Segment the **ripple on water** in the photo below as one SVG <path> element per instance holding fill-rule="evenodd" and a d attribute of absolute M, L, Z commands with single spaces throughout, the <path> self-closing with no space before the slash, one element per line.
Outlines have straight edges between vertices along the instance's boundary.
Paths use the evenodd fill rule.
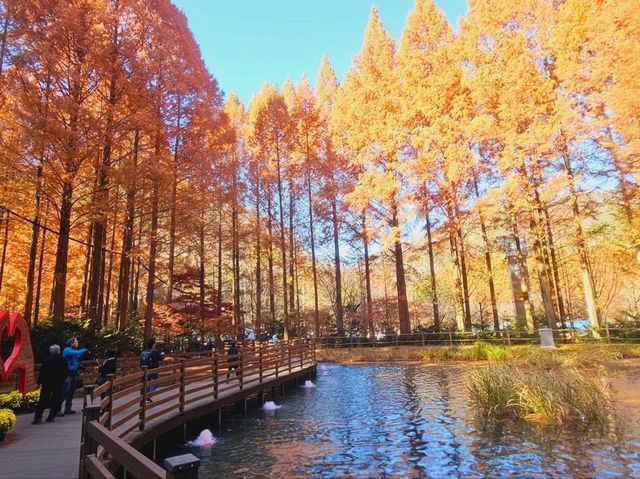
<path fill-rule="evenodd" d="M 225 422 L 223 430 L 214 432 L 220 439 L 208 452 L 184 445 L 171 453 L 191 452 L 202 459 L 200 478 L 281 478 L 312 477 L 316 478 L 427 477 L 452 479 L 465 477 L 640 477 L 640 441 L 621 430 L 597 432 L 586 427 L 571 431 L 564 429 L 542 431 L 534 426 L 519 423 L 487 424 L 477 419 L 467 405 L 462 366 L 386 365 L 355 365 L 343 366 L 326 364 L 322 369 L 328 374 L 317 376 L 313 395 L 300 388 L 293 390 L 278 402 L 285 406 L 272 416 L 253 410 L 246 416 L 236 416 Z"/>

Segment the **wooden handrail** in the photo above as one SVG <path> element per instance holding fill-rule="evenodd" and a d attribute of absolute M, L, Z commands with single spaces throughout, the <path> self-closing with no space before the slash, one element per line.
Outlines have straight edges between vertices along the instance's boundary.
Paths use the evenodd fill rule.
<path fill-rule="evenodd" d="M 110 479 L 114 476 L 102 461 L 104 457 L 109 456 L 137 477 L 164 478 L 177 477 L 175 471 L 179 469 L 180 460 L 170 465 L 173 469 L 169 475 L 159 466 L 131 447 L 123 438 L 136 429 L 144 432 L 148 422 L 177 410 L 183 412 L 185 408 L 208 398 L 213 401 L 218 400 L 221 393 L 263 383 L 293 372 L 298 366 L 301 370 L 315 363 L 315 349 L 312 343 L 299 343 L 293 344 L 280 342 L 275 344 L 254 345 L 241 350 L 238 354 L 230 355 L 219 352 L 173 362 L 151 370 L 146 369 L 115 378 L 110 376 L 106 383 L 98 388 L 91 386 L 85 388 L 85 413 L 83 423 L 83 440 L 81 456 L 80 474 L 83 479 L 89 476 L 99 479 Z M 149 379 L 151 374 L 160 376 L 156 379 Z M 102 447 L 96 456 L 98 446 Z M 227 374 L 231 382 L 227 384 Z M 234 364 L 237 368 L 229 369 Z"/>
<path fill-rule="evenodd" d="M 105 427 L 96 422 L 91 422 L 89 425 L 91 438 L 103 447 L 113 459 L 121 465 L 125 466 L 127 470 L 132 472 L 135 477 L 153 479 L 166 479 L 166 471 L 131 446 Z"/>
<path fill-rule="evenodd" d="M 315 359 L 315 351 L 312 344 L 279 342 L 275 344 L 254 345 L 243 349 L 236 354 L 230 355 L 219 352 L 167 364 L 152 370 L 145 369 L 116 378 L 93 390 L 86 398 L 94 404 L 100 393 L 106 397 L 100 402 L 102 414 L 107 420 L 103 422 L 113 429 L 124 424 L 122 419 L 138 416 L 138 429 L 143 432 L 150 417 L 149 410 L 155 417 L 158 410 L 154 406 L 169 402 L 162 399 L 161 395 L 174 389 L 178 395 L 174 408 L 184 411 L 186 405 L 196 402 L 207 397 L 202 392 L 211 387 L 211 400 L 217 400 L 221 392 L 226 392 L 238 387 L 242 389 L 251 385 L 264 382 L 291 372 L 296 368 L 304 369 L 308 365 L 313 364 Z M 149 379 L 150 374 L 159 375 L 158 379 Z M 237 368 L 229 370 L 235 364 Z M 230 383 L 226 383 L 228 374 Z"/>

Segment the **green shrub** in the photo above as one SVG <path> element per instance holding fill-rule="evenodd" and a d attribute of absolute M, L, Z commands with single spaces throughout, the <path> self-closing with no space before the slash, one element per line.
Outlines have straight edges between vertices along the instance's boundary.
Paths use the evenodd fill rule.
<path fill-rule="evenodd" d="M 70 319 L 62 322 L 58 321 L 50 321 L 40 323 L 31 329 L 31 340 L 36 363 L 42 363 L 49 355 L 49 347 L 53 344 L 58 344 L 62 349 L 67 338 L 74 336 L 79 338 L 80 347 L 86 347 L 94 357 L 100 357 L 106 349 L 118 350 L 119 355 L 138 354 L 143 341 L 143 332 L 134 320 L 125 331 L 114 331 L 107 329 L 93 330 L 89 321 L 82 321 L 75 319 Z M 83 356 L 83 360 L 89 357 Z"/>
<path fill-rule="evenodd" d="M 37 390 L 26 393 L 23 397 L 22 400 L 22 407 L 28 411 L 33 411 L 36 407 L 39 401 L 40 395 L 40 390 Z"/>
<path fill-rule="evenodd" d="M 8 409 L 0 409 L 0 441 L 2 441 L 9 430 L 12 428 L 16 421 L 16 415 L 12 410 Z"/>
<path fill-rule="evenodd" d="M 14 411 L 19 410 L 22 405 L 22 395 L 19 391 L 15 390 L 4 394 L 0 394 L 0 409 L 10 409 Z"/>

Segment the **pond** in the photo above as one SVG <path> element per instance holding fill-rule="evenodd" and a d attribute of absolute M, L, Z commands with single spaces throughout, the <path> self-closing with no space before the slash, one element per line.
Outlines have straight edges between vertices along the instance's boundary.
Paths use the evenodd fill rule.
<path fill-rule="evenodd" d="M 225 418 L 221 430 L 214 430 L 215 444 L 209 447 L 182 445 L 174 448 L 168 456 L 190 452 L 202 459 L 200 478 L 284 478 L 301 477 L 324 478 L 438 478 L 511 477 L 534 478 L 640 477 L 640 433 L 638 426 L 639 408 L 622 408 L 610 428 L 597 429 L 584 425 L 552 429 L 514 422 L 494 423 L 478 419 L 468 404 L 463 381 L 465 367 L 457 365 L 430 366 L 411 364 L 392 364 L 342 365 L 320 364 L 314 388 L 299 388 L 274 401 L 279 409 L 271 411 L 255 408 L 244 415 Z"/>

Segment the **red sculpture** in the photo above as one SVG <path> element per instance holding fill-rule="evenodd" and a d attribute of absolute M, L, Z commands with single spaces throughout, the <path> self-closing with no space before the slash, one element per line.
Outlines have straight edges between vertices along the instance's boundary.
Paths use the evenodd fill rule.
<path fill-rule="evenodd" d="M 12 373 L 17 372 L 18 376 L 18 388 L 22 394 L 35 389 L 34 357 L 32 350 L 28 325 L 20 313 L 11 313 L 7 311 L 0 311 L 0 345 L 4 337 L 14 337 L 14 342 L 13 349 L 8 357 L 4 361 L 0 356 L 0 380 L 7 381 Z"/>

